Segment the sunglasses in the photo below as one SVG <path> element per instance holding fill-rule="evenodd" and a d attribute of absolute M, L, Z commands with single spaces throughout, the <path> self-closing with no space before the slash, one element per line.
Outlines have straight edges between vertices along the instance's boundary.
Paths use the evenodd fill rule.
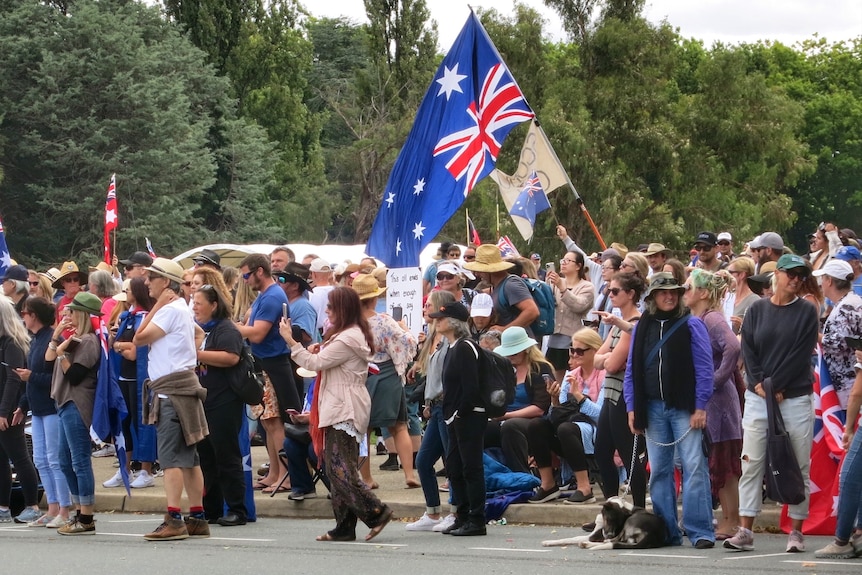
<path fill-rule="evenodd" d="M 28 281 L 29 285 L 33 287 L 35 287 L 39 285 L 39 282 L 37 281 Z"/>
<path fill-rule="evenodd" d="M 144 267 L 142 265 L 138 264 L 133 264 L 129 265 L 126 265 L 125 267 L 125 271 L 131 271 L 136 268 L 140 267 Z"/>
<path fill-rule="evenodd" d="M 450 252 L 447 254 L 451 257 L 456 257 L 454 258 L 460 257 L 460 252 Z"/>
<path fill-rule="evenodd" d="M 694 247 L 694 249 L 699 252 L 712 250 L 715 246 L 703 245 L 699 245 Z"/>
<path fill-rule="evenodd" d="M 633 268 L 636 266 L 628 262 L 624 261 L 620 264 L 620 268 L 618 269 L 629 268 Z"/>
<path fill-rule="evenodd" d="M 793 269 L 789 270 L 781 270 L 787 275 L 789 279 L 793 280 L 794 279 L 799 279 L 803 281 L 806 280 L 809 274 L 805 271 L 797 271 Z"/>
<path fill-rule="evenodd" d="M 453 279 L 455 276 L 451 274 L 441 272 L 436 275 L 436 279 L 439 281 L 448 280 Z"/>
<path fill-rule="evenodd" d="M 76 275 L 77 276 L 69 276 L 64 278 L 63 277 L 61 281 L 62 283 L 66 283 L 75 282 L 80 283 L 80 277 Z"/>
<path fill-rule="evenodd" d="M 569 355 L 574 356 L 583 356 L 583 355 L 592 348 L 580 348 L 570 347 L 569 350 Z"/>
<path fill-rule="evenodd" d="M 260 268 L 254 268 L 256 269 L 250 271 L 246 273 L 242 273 L 241 275 L 243 280 L 247 280 Z"/>
<path fill-rule="evenodd" d="M 725 246 L 731 245 L 730 244 L 730 242 L 725 240 L 723 240 L 718 242 L 718 245 Z"/>
<path fill-rule="evenodd" d="M 616 287 L 612 288 L 609 288 L 608 291 L 611 294 L 615 296 L 619 294 L 621 292 L 625 291 L 624 289 Z"/>
<path fill-rule="evenodd" d="M 466 261 L 471 261 L 475 260 L 475 255 L 466 255 L 462 258 Z"/>

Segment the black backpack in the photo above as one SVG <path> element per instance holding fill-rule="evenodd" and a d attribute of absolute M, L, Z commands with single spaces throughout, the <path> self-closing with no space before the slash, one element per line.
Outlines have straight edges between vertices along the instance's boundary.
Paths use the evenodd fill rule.
<path fill-rule="evenodd" d="M 256 372 L 254 358 L 250 347 L 247 343 L 243 343 L 243 347 L 240 356 L 240 360 L 236 367 L 238 372 L 232 380 L 231 385 L 233 391 L 248 405 L 258 405 L 263 401 L 264 383 L 262 377 Z"/>
<path fill-rule="evenodd" d="M 478 369 L 480 394 L 482 399 L 487 417 L 494 418 L 504 415 L 508 406 L 514 401 L 516 384 L 515 370 L 509 359 L 478 346 L 469 340 L 465 340 L 473 350 L 479 363 Z"/>

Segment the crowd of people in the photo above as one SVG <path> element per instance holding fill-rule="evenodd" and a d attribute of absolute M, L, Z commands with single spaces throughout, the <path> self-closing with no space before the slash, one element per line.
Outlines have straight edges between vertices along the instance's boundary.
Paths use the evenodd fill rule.
<path fill-rule="evenodd" d="M 819 347 L 847 418 L 835 541 L 816 553 L 823 557 L 852 557 L 862 552 L 857 421 L 862 395 L 862 297 L 862 254 L 854 233 L 825 223 L 811 237 L 811 253 L 795 256 L 776 232 L 763 232 L 735 253 L 731 233 L 701 232 L 681 259 L 657 241 L 631 250 L 621 243 L 589 255 L 559 225 L 562 259 L 542 265 L 541 256 L 504 258 L 497 246 L 442 244 L 436 260 L 423 270 L 423 327 L 418 333 L 386 313 L 386 270 L 370 257 L 358 262 L 331 263 L 311 253 L 298 260 L 288 247 L 245 257 L 236 268 L 222 267 L 218 253 L 203 249 L 190 268 L 142 252 L 85 270 L 72 261 L 42 273 L 16 264 L 6 270 L 0 302 L 0 461 L 0 520 L 56 529 L 64 535 L 95 534 L 91 428 L 101 355 L 99 322 L 109 327 L 111 376 L 122 392 L 129 414 L 123 425 L 127 458 L 104 486 L 146 488 L 163 472 L 167 506 L 163 523 L 143 537 L 156 541 L 210 536 L 210 525 L 241 526 L 249 519 L 239 438 L 244 415 L 259 418 L 270 464 L 253 487 L 298 501 L 317 496 L 316 478 L 329 488 L 336 525 L 318 541 L 353 541 L 359 519 L 373 540 L 392 519 L 392 510 L 376 496 L 369 457 L 373 429 L 385 441 L 390 457 L 381 469 L 402 470 L 406 487 L 422 489 L 427 511 L 405 529 L 465 536 L 485 535 L 485 457 L 490 453 L 514 473 L 534 473 L 540 482 L 528 502 L 584 505 L 618 495 L 622 485 L 638 507 L 650 505 L 666 526 L 666 544 L 681 545 L 685 536 L 695 548 L 753 549 L 753 521 L 761 509 L 770 393 L 778 404 L 806 485 L 806 500 L 789 507 L 788 553 L 805 550 L 802 524 L 808 515 L 808 479 L 814 422 L 814 367 Z M 500 417 L 487 418 L 480 389 L 483 366 L 479 346 L 509 359 L 515 374 L 515 397 Z M 248 343 L 264 385 L 262 405 L 247 407 L 235 390 L 244 344 Z M 532 281 L 545 282 L 552 299 L 553 329 L 543 334 L 536 323 L 547 303 L 534 296 Z M 13 518 L 9 508 L 10 460 L 21 485 L 26 509 Z M 435 464 L 443 459 L 450 513 L 443 512 Z M 33 454 L 26 453 L 22 421 L 32 418 Z M 37 485 L 41 479 L 48 509 L 39 508 Z"/>

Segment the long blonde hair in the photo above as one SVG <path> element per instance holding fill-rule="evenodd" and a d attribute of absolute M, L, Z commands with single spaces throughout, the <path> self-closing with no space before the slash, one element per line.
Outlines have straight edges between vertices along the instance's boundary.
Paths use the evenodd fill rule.
<path fill-rule="evenodd" d="M 538 345 L 533 345 L 526 350 L 525 362 L 528 369 L 528 373 L 540 373 L 542 364 L 553 373 L 554 369 L 553 366 L 545 357 Z"/>
<path fill-rule="evenodd" d="M 256 299 L 257 294 L 246 282 L 242 281 L 237 284 L 237 288 L 234 300 L 232 319 L 236 321 L 243 321 L 246 313 Z"/>
<path fill-rule="evenodd" d="M 10 300 L 4 297 L 0 296 L 0 336 L 6 336 L 10 338 L 15 346 L 21 349 L 26 357 L 29 352 L 30 337 L 21 319 Z"/>

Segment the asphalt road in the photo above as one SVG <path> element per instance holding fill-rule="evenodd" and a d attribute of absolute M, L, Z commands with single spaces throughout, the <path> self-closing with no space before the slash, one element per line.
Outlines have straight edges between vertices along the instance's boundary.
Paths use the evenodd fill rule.
<path fill-rule="evenodd" d="M 318 543 L 313 538 L 334 526 L 332 521 L 263 518 L 254 524 L 231 528 L 212 526 L 212 538 L 171 542 L 146 542 L 140 536 L 160 524 L 162 516 L 130 514 L 97 514 L 97 536 L 64 537 L 51 530 L 4 524 L 0 529 L 0 554 L 6 573 L 33 573 L 105 575 L 146 572 L 154 573 L 225 574 L 280 572 L 316 575 L 336 572 L 381 575 L 439 575 L 443 573 L 483 573 L 523 575 L 557 573 L 597 574 L 606 575 L 637 571 L 637 575 L 688 575 L 692 573 L 804 573 L 819 574 L 860 573 L 862 559 L 843 561 L 815 561 L 813 551 L 829 542 L 828 537 L 808 537 L 806 543 L 809 551 L 801 554 L 784 554 L 786 535 L 756 534 L 754 552 L 734 553 L 718 548 L 699 552 L 688 546 L 638 552 L 624 551 L 591 552 L 572 547 L 543 548 L 540 541 L 582 534 L 581 530 L 541 526 L 489 525 L 487 537 L 456 538 L 435 533 L 411 533 L 404 530 L 405 523 L 394 521 L 371 543 Z M 361 540 L 366 531 L 363 526 L 357 534 Z"/>

